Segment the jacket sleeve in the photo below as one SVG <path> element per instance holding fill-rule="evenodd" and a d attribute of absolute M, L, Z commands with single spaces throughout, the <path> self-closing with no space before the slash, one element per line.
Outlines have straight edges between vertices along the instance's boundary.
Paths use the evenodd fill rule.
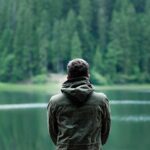
<path fill-rule="evenodd" d="M 107 98 L 105 98 L 104 103 L 103 111 L 102 120 L 102 124 L 101 137 L 102 145 L 104 145 L 105 144 L 107 140 L 109 135 L 111 122 L 110 115 L 110 109 L 109 102 Z"/>
<path fill-rule="evenodd" d="M 54 144 L 56 145 L 57 141 L 58 130 L 56 118 L 55 113 L 56 109 L 55 111 L 55 105 L 50 101 L 47 107 L 47 118 L 48 128 L 49 134 Z"/>

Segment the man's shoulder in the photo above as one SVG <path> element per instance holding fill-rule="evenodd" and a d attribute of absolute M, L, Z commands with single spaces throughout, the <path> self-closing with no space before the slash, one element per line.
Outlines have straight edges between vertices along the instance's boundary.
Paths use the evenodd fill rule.
<path fill-rule="evenodd" d="M 57 93 L 59 94 L 52 95 L 50 99 L 50 102 L 55 103 L 56 103 L 65 98 L 63 94 L 61 93 Z"/>
<path fill-rule="evenodd" d="M 50 105 L 52 107 L 53 106 L 54 107 L 58 105 L 59 104 L 60 105 L 64 98 L 64 95 L 61 93 L 56 94 L 51 96 L 49 101 L 48 104 L 47 109 Z"/>
<path fill-rule="evenodd" d="M 100 99 L 107 99 L 107 97 L 104 93 L 100 92 L 96 92 L 94 91 L 92 95 L 93 95 L 93 97 Z"/>
<path fill-rule="evenodd" d="M 104 93 L 100 92 L 96 92 L 94 91 L 91 96 L 91 101 L 97 104 L 101 104 L 106 103 L 108 102 L 108 98 L 107 97 Z"/>

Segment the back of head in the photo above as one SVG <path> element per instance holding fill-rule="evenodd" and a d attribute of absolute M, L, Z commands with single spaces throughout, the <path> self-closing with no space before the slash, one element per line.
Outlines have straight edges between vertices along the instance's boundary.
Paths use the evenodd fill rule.
<path fill-rule="evenodd" d="M 68 80 L 65 82 L 64 82 L 61 90 L 69 99 L 72 103 L 78 106 L 82 106 L 87 100 L 89 96 L 93 91 L 92 85 L 90 83 L 88 77 L 89 79 L 89 67 L 88 63 L 84 60 L 79 58 L 77 58 L 70 61 L 69 62 L 67 66 Z"/>
<path fill-rule="evenodd" d="M 67 71 L 69 80 L 70 79 L 80 77 L 85 77 L 83 76 L 88 77 L 89 73 L 89 64 L 84 60 L 79 58 L 75 58 L 77 59 L 74 59 L 70 61 L 69 62 L 67 66 Z"/>

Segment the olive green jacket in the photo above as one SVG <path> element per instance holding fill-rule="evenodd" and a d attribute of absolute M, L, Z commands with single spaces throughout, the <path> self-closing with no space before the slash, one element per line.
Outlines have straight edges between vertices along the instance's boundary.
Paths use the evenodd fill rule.
<path fill-rule="evenodd" d="M 94 91 L 92 86 L 89 81 L 87 77 L 78 78 L 66 81 L 63 85 L 61 91 L 63 91 L 59 94 L 52 96 L 48 104 L 48 127 L 51 138 L 56 146 L 56 150 L 97 150 L 102 149 L 102 145 L 106 143 L 109 134 L 110 128 L 110 120 L 109 103 L 107 97 L 102 93 L 98 93 Z"/>

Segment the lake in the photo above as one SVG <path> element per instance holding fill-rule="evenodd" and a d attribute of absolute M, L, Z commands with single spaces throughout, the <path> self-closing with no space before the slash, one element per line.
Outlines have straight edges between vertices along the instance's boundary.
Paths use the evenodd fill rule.
<path fill-rule="evenodd" d="M 27 93 L 15 92 L 0 92 L 0 149 L 3 150 L 50 150 L 54 150 L 55 148 L 49 137 L 48 133 L 46 117 L 46 105 L 49 100 L 50 95 L 42 93 Z M 108 91 L 102 91 L 107 94 L 107 95 L 110 100 L 111 109 L 112 123 L 110 135 L 107 143 L 103 149 L 106 150 L 149 150 L 150 144 L 150 91 L 136 91 L 110 90 Z"/>

